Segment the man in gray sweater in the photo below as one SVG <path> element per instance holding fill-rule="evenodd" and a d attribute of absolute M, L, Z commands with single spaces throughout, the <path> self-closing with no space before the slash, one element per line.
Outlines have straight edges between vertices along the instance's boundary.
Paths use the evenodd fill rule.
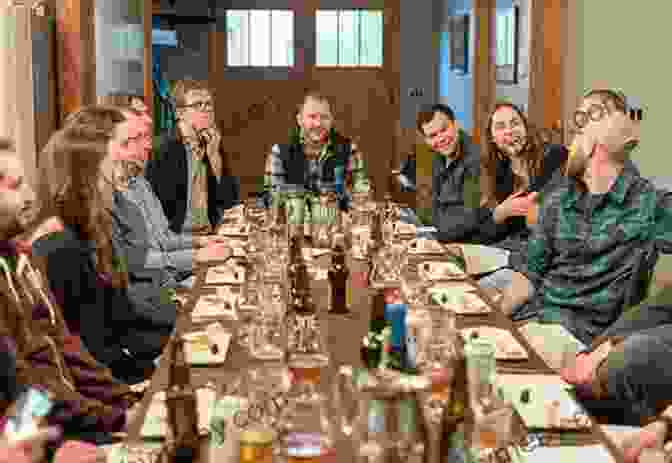
<path fill-rule="evenodd" d="M 131 120 L 128 143 L 133 143 L 136 149 L 130 151 L 135 153 L 136 158 L 118 162 L 115 172 L 118 186 L 115 196 L 115 203 L 112 213 L 122 244 L 133 254 L 145 254 L 140 269 L 129 268 L 129 274 L 141 274 L 143 269 L 163 269 L 165 277 L 162 285 L 172 287 L 191 287 L 193 283 L 193 265 L 196 249 L 221 245 L 221 238 L 214 236 L 198 236 L 176 233 L 171 230 L 160 201 L 153 191 L 151 186 L 144 176 L 144 167 L 151 152 L 151 131 L 146 116 L 131 109 L 124 109 L 125 116 Z"/>

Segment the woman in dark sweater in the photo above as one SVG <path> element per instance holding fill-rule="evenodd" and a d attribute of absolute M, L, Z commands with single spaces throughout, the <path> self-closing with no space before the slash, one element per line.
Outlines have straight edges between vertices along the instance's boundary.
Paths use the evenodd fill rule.
<path fill-rule="evenodd" d="M 38 197 L 44 217 L 62 224 L 59 230 L 48 233 L 32 242 L 33 255 L 44 257 L 50 287 L 63 311 L 68 327 L 73 333 L 79 334 L 85 345 L 97 360 L 108 366 L 116 377 L 130 384 L 140 382 L 152 373 L 154 361 L 161 353 L 172 331 L 176 318 L 176 308 L 169 295 L 161 291 L 156 280 L 130 285 L 127 270 L 127 256 L 122 255 L 115 246 L 110 210 L 113 199 L 113 190 L 101 174 L 101 165 L 130 145 L 126 132 L 126 121 L 122 113 L 114 108 L 93 107 L 83 109 L 89 116 L 88 123 L 66 128 L 53 136 L 42 153 L 38 175 Z"/>
<path fill-rule="evenodd" d="M 524 256 L 529 235 L 525 217 L 541 193 L 551 188 L 558 182 L 562 181 L 562 168 L 567 160 L 568 152 L 563 145 L 544 144 L 538 133 L 531 130 L 525 117 L 521 110 L 511 103 L 498 103 L 489 118 L 488 127 L 489 141 L 481 162 L 481 205 L 491 209 L 492 213 L 481 230 L 488 243 L 494 246 L 512 251 L 510 258 L 510 266 L 516 271 L 524 262 Z"/>

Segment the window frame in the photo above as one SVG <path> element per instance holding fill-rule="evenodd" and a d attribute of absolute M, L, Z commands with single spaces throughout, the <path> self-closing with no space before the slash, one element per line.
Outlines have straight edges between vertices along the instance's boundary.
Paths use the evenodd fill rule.
<path fill-rule="evenodd" d="M 314 38 L 314 56 L 313 65 L 316 70 L 368 70 L 372 71 L 385 69 L 385 11 L 382 6 L 378 8 L 368 7 L 337 7 L 321 7 L 315 10 L 313 17 Z M 381 13 L 382 25 L 381 31 L 382 35 L 381 40 L 381 65 L 364 65 L 360 64 L 354 65 L 347 65 L 339 64 L 340 58 L 340 48 L 341 50 L 340 36 L 341 12 L 349 12 L 353 11 L 369 11 Z M 317 13 L 321 11 L 335 11 L 337 14 L 337 65 L 317 65 L 317 45 L 318 41 L 317 20 Z M 358 30 L 357 59 L 361 64 L 362 50 L 362 24 L 360 15 L 358 23 Z"/>
<path fill-rule="evenodd" d="M 234 72 L 238 71 L 245 72 L 279 72 L 284 73 L 296 69 L 297 64 L 296 59 L 297 54 L 296 11 L 292 8 L 287 7 L 283 8 L 278 7 L 262 8 L 248 8 L 226 7 L 219 15 L 222 26 L 217 28 L 224 32 L 224 64 L 223 69 L 228 72 Z M 279 65 L 277 66 L 271 64 L 267 65 L 257 66 L 251 65 L 251 38 L 252 34 L 251 19 L 251 15 L 252 11 L 266 11 L 270 13 L 269 24 L 269 59 L 272 64 L 273 60 L 273 11 L 291 12 L 292 22 L 292 66 Z M 229 44 L 228 13 L 231 11 L 241 11 L 247 13 L 248 29 L 247 39 L 248 47 L 247 65 L 229 65 Z"/>

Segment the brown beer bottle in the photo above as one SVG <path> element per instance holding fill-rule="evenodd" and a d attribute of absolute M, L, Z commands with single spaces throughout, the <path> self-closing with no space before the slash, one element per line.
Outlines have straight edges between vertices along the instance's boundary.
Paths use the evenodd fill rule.
<path fill-rule="evenodd" d="M 333 314 L 350 314 L 348 297 L 349 289 L 349 270 L 347 266 L 345 252 L 342 244 L 337 243 L 332 254 L 332 261 L 331 266 L 328 272 L 328 276 L 330 284 L 330 289 L 329 312 Z"/>
<path fill-rule="evenodd" d="M 166 393 L 166 404 L 168 412 L 168 419 L 173 439 L 172 463 L 183 463 L 197 461 L 199 447 L 198 414 L 196 393 L 191 383 L 190 372 L 186 359 L 184 349 L 184 340 L 178 337 L 173 343 L 168 389 Z"/>

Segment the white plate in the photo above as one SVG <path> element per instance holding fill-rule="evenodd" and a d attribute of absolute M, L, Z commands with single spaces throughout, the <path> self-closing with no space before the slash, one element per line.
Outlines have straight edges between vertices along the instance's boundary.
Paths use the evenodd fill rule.
<path fill-rule="evenodd" d="M 245 268 L 241 265 L 233 263 L 228 263 L 226 264 L 209 268 L 206 277 L 206 284 L 242 284 L 245 280 L 245 276 L 246 272 Z"/>
<path fill-rule="evenodd" d="M 523 347 L 513 336 L 509 331 L 491 326 L 482 326 L 478 327 L 471 327 L 462 329 L 461 332 L 465 339 L 469 339 L 473 331 L 477 331 L 480 338 L 486 339 L 495 345 L 495 356 L 497 360 L 512 360 L 527 359 L 528 355 Z"/>

